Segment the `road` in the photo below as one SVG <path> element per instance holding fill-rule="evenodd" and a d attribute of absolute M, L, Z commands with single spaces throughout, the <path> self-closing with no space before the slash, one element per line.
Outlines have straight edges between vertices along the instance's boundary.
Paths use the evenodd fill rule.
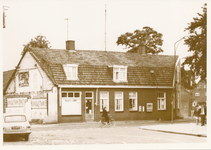
<path fill-rule="evenodd" d="M 66 124 L 48 125 L 32 126 L 32 132 L 29 138 L 29 141 L 24 141 L 24 139 L 17 138 L 15 139 L 10 139 L 7 141 L 3 142 L 3 146 L 12 145 L 19 145 L 23 146 L 28 145 L 85 145 L 89 144 L 93 145 L 100 144 L 126 144 L 159 143 L 205 143 L 207 140 L 207 138 L 203 137 L 192 136 L 186 135 L 166 133 L 153 131 L 143 130 L 139 129 L 140 124 L 131 124 L 117 125 L 114 127 L 102 127 L 99 123 L 92 124 L 88 124 L 82 123 L 80 124 Z"/>

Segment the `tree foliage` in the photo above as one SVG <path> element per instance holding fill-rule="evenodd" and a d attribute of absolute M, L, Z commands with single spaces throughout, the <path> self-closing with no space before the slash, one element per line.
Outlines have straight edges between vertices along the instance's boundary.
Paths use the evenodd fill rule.
<path fill-rule="evenodd" d="M 206 2 L 202 8 L 203 10 L 203 14 L 197 13 L 198 16 L 193 18 L 193 21 L 188 24 L 189 25 L 186 29 L 185 27 L 185 31 L 189 31 L 190 36 L 185 40 L 185 44 L 188 45 L 189 49 L 188 50 L 189 52 L 193 52 L 193 55 L 191 56 L 186 57 L 185 62 L 184 60 L 183 65 L 187 65 L 189 66 L 191 71 L 194 72 L 195 76 L 197 76 L 201 78 L 201 80 L 205 80 L 207 75 L 206 72 L 206 65 L 207 47 L 207 7 Z"/>
<path fill-rule="evenodd" d="M 184 88 L 187 89 L 191 90 L 192 89 L 196 86 L 194 75 L 194 74 L 195 73 L 190 70 L 185 70 L 183 65 L 181 68 L 181 75 L 182 79 L 181 77 L 181 83 Z"/>
<path fill-rule="evenodd" d="M 117 41 L 117 45 L 124 45 L 128 51 L 129 52 L 137 52 L 137 51 L 141 45 L 145 45 L 147 47 L 146 52 L 146 53 L 150 53 L 154 54 L 158 53 L 163 52 L 162 48 L 161 47 L 163 43 L 162 36 L 163 36 L 162 34 L 157 32 L 158 31 L 153 30 L 153 28 L 149 27 L 145 26 L 147 27 L 143 27 L 143 30 L 138 30 L 138 29 L 133 32 L 135 33 L 132 33 L 128 32 L 119 36 Z"/>
<path fill-rule="evenodd" d="M 28 44 L 24 45 L 24 48 L 22 54 L 28 50 L 29 50 L 30 47 L 37 48 L 50 48 L 52 47 L 48 45 L 51 43 L 47 40 L 45 36 L 40 35 L 36 36 L 33 40 L 32 38 L 31 40 Z"/>

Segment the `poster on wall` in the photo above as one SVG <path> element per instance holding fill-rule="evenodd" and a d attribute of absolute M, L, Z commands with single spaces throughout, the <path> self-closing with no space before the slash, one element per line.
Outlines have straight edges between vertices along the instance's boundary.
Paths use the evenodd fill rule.
<path fill-rule="evenodd" d="M 153 103 L 147 103 L 146 106 L 146 111 L 148 112 L 152 112 L 153 110 Z"/>
<path fill-rule="evenodd" d="M 27 98 L 7 98 L 7 107 L 23 107 L 24 106 L 26 101 L 27 101 Z"/>
<path fill-rule="evenodd" d="M 32 114 L 31 118 L 32 117 L 31 119 L 43 119 L 46 115 L 47 117 L 47 109 L 32 109 L 31 114 Z"/>
<path fill-rule="evenodd" d="M 25 87 L 29 86 L 29 72 L 20 72 L 19 75 L 19 87 Z"/>
<path fill-rule="evenodd" d="M 43 109 L 47 108 L 47 99 L 32 99 L 31 102 L 31 108 L 34 109 Z"/>

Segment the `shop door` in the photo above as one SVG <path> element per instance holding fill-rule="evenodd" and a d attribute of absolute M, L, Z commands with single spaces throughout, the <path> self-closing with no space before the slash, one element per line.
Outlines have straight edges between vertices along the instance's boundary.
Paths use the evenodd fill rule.
<path fill-rule="evenodd" d="M 94 103 L 93 92 L 85 92 L 85 98 L 86 106 L 85 104 L 86 110 L 86 121 L 93 121 L 94 119 Z"/>

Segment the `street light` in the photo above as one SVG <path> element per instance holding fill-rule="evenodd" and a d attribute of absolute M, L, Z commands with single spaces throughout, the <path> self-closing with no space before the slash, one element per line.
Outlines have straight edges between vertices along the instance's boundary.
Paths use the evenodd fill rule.
<path fill-rule="evenodd" d="M 176 95 L 177 97 L 176 92 L 176 83 L 175 85 L 176 81 L 174 80 L 174 95 L 172 97 L 172 103 L 171 101 L 172 109 L 171 122 L 173 125 L 173 113 L 174 115 L 173 110 L 174 102 L 176 99 Z M 183 37 L 174 43 L 174 60 L 175 68 L 176 66 L 176 51 L 178 47 L 179 43 L 180 42 L 188 36 L 185 36 Z M 176 79 L 176 74 L 175 76 L 176 70 L 176 68 L 174 70 L 174 76 L 175 78 L 174 79 Z M 181 84 L 181 81 L 180 82 Z"/>

